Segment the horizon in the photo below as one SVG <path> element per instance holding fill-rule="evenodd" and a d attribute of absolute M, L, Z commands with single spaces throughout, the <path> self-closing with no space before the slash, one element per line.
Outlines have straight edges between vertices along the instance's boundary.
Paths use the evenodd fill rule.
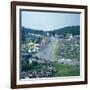
<path fill-rule="evenodd" d="M 71 27 L 80 27 L 80 25 L 75 25 L 77 26 L 68 26 L 64 27 L 51 30 L 47 30 L 50 31 L 54 31 L 60 29 Z M 40 31 L 44 31 L 44 30 L 32 28 L 27 28 L 23 26 L 22 27 L 22 28 L 35 30 Z"/>

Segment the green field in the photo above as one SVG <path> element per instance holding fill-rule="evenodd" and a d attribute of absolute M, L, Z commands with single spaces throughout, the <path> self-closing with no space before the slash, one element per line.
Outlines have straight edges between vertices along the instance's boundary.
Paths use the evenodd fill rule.
<path fill-rule="evenodd" d="M 76 65 L 75 66 L 71 65 L 63 64 L 55 63 L 54 61 L 53 65 L 56 71 L 55 70 L 55 74 L 54 72 L 53 75 L 54 77 L 63 76 L 79 76 L 80 74 L 80 67 Z"/>

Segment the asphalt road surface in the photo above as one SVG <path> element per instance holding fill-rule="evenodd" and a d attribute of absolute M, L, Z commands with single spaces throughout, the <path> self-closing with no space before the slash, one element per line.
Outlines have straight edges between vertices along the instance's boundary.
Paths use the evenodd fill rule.
<path fill-rule="evenodd" d="M 56 41 L 55 37 L 51 37 L 50 40 L 49 44 L 48 42 L 44 47 L 43 46 L 39 52 L 37 52 L 36 56 L 43 59 L 48 60 L 52 59 L 51 58 L 51 55 L 52 49 Z"/>

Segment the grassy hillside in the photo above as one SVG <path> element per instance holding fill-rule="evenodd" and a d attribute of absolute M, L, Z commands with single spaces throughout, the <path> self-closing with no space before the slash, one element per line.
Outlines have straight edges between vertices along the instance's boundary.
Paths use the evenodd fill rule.
<path fill-rule="evenodd" d="M 58 50 L 59 50 L 61 46 L 60 41 L 56 40 L 56 41 L 52 49 L 51 56 L 51 60 L 53 61 L 57 61 L 58 59 Z"/>

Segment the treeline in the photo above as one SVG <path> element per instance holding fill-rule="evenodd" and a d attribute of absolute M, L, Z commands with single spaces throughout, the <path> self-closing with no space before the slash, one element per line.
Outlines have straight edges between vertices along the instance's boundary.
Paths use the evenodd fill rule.
<path fill-rule="evenodd" d="M 56 34 L 58 34 L 61 35 L 59 34 L 63 35 L 67 35 L 65 34 L 69 33 L 73 35 L 80 35 L 80 26 L 68 26 L 70 27 L 65 27 L 60 29 L 54 30 L 55 35 Z"/>
<path fill-rule="evenodd" d="M 25 33 L 23 34 L 28 33 L 39 34 L 43 35 L 44 33 L 44 31 L 43 30 L 39 30 L 28 28 L 22 27 L 21 30 L 22 32 L 20 33 Z"/>
<path fill-rule="evenodd" d="M 33 33 L 34 34 L 47 35 L 48 32 L 50 36 L 51 35 L 56 35 L 54 34 L 62 35 L 66 35 L 67 33 L 71 33 L 73 35 L 79 35 L 80 33 L 80 26 L 68 26 L 70 27 L 66 27 L 58 29 L 52 31 L 48 31 L 38 30 L 27 28 L 23 27 L 21 28 L 22 32 L 22 34 Z"/>

